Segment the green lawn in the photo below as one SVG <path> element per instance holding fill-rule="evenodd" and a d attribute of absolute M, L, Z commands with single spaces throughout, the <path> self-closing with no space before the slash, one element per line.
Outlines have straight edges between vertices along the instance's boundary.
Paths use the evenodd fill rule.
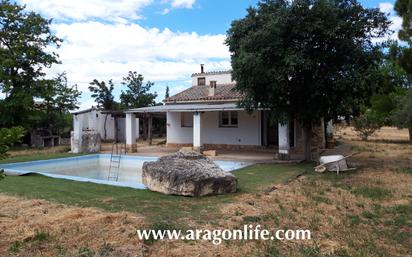
<path fill-rule="evenodd" d="M 215 215 L 219 215 L 218 205 L 222 203 L 226 203 L 234 201 L 239 194 L 248 193 L 255 193 L 262 192 L 272 185 L 286 182 L 290 179 L 295 177 L 309 168 L 307 165 L 284 165 L 262 164 L 244 168 L 235 172 L 236 177 L 238 178 L 239 188 L 238 192 L 234 194 L 196 198 L 173 196 L 169 196 L 145 190 L 141 190 L 103 185 L 59 179 L 50 178 L 45 176 L 38 175 L 34 175 L 15 177 L 8 177 L 0 182 L 0 193 L 3 193 L 30 198 L 44 199 L 64 204 L 85 207 L 96 207 L 111 211 L 128 211 L 144 215 L 153 221 L 165 220 L 173 221 L 177 218 L 190 216 L 198 220 L 211 220 Z M 3 160 L 5 162 L 23 161 L 37 159 L 34 157 L 20 157 Z M 65 157 L 60 154 L 48 155 L 46 159 Z"/>
<path fill-rule="evenodd" d="M 85 154 L 60 153 L 45 153 L 43 154 L 31 155 L 17 156 L 9 157 L 6 159 L 0 159 L 0 164 L 11 163 L 24 162 L 40 160 L 54 159 L 58 158 L 73 157 L 83 155 Z"/>

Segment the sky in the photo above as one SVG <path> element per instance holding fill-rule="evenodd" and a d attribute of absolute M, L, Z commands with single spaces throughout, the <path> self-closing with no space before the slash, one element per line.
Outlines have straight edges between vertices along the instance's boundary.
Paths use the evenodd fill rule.
<path fill-rule="evenodd" d="M 175 94 L 191 86 L 191 73 L 199 72 L 201 63 L 205 64 L 206 71 L 225 70 L 230 68 L 230 54 L 224 42 L 226 33 L 232 21 L 244 17 L 248 7 L 256 5 L 258 0 L 100 0 L 15 0 L 21 4 L 26 4 L 28 9 L 38 12 L 44 17 L 53 19 L 52 30 L 56 35 L 64 40 L 61 47 L 57 51 L 63 64 L 55 65 L 47 72 L 49 78 L 65 71 L 70 84 L 77 84 L 82 93 L 80 109 L 85 109 L 96 105 L 88 91 L 89 83 L 94 79 L 107 81 L 111 78 L 115 84 L 114 94 L 118 100 L 123 87 L 120 83 L 129 71 L 136 71 L 156 84 L 151 90 L 158 93 L 157 102 L 164 99 L 166 86 L 170 86 L 170 94 Z M 394 0 L 361 0 L 363 5 L 369 7 L 377 7 L 389 15 L 393 22 L 392 30 L 398 31 L 402 21 L 393 11 Z M 397 39 L 396 32 L 390 37 Z"/>

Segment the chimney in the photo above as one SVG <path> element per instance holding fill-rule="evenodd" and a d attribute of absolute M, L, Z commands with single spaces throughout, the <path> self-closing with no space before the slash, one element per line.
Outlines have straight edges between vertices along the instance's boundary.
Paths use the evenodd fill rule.
<path fill-rule="evenodd" d="M 214 96 L 215 96 L 216 90 L 216 81 L 210 81 L 209 93 L 208 94 L 209 97 Z"/>
<path fill-rule="evenodd" d="M 203 75 L 204 71 L 204 64 L 199 65 L 201 66 L 201 72 Z"/>

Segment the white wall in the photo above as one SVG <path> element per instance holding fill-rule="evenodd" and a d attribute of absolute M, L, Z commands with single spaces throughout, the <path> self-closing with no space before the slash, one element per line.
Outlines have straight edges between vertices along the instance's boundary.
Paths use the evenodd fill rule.
<path fill-rule="evenodd" d="M 228 127 L 219 127 L 219 112 L 205 112 L 202 116 L 202 123 L 203 127 L 202 134 L 202 140 L 204 144 L 218 144 L 241 145 L 261 145 L 261 129 L 260 112 L 254 112 L 250 115 L 244 111 L 238 111 L 238 127 L 234 128 Z"/>
<path fill-rule="evenodd" d="M 250 115 L 243 111 L 238 111 L 238 128 L 223 127 L 219 127 L 219 112 L 206 112 L 202 114 L 202 141 L 203 144 L 217 144 L 240 145 L 261 145 L 261 121 L 260 112 L 255 112 Z M 168 112 L 167 117 L 167 143 L 184 144 L 193 144 L 193 128 L 181 128 L 180 113 L 174 112 Z"/>
<path fill-rule="evenodd" d="M 98 111 L 93 110 L 87 113 L 77 114 L 82 123 L 82 130 L 97 130 L 100 134 L 102 139 L 104 139 L 104 125 L 106 114 L 102 114 Z M 106 130 L 107 140 L 114 140 L 115 134 L 114 118 L 108 113 L 106 124 Z M 124 123 L 124 118 L 120 118 L 119 123 L 119 129 L 125 128 Z M 124 135 L 119 134 L 120 140 Z M 138 136 L 139 130 L 138 132 L 138 125 L 136 129 Z M 96 116 L 97 113 L 97 118 Z M 138 123 L 138 119 L 137 120 Z"/>
<path fill-rule="evenodd" d="M 178 144 L 192 144 L 193 142 L 193 128 L 191 127 L 181 127 L 181 113 L 175 112 L 167 112 L 167 122 L 166 126 L 167 130 L 167 143 Z"/>
<path fill-rule="evenodd" d="M 113 140 L 114 140 L 115 133 L 114 130 L 115 130 L 114 123 L 114 119 L 110 114 L 104 114 L 98 113 L 97 123 L 98 125 L 98 129 L 97 129 L 100 134 L 102 139 Z M 103 136 L 105 135 L 104 128 L 105 119 L 106 115 L 107 115 L 106 128 L 106 138 Z"/>
<path fill-rule="evenodd" d="M 192 77 L 192 84 L 193 86 L 197 86 L 198 84 L 198 78 L 201 77 L 205 77 L 206 79 L 206 85 L 210 85 L 210 81 L 217 81 L 217 84 L 230 84 L 235 82 L 233 80 L 232 82 L 231 74 L 225 74 L 209 75 L 205 74 L 203 75 L 197 75 Z"/>

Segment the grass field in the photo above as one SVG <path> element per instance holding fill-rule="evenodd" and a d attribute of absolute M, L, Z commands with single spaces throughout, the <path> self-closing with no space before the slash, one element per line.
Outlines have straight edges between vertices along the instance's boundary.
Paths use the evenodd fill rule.
<path fill-rule="evenodd" d="M 9 177 L 0 182 L 0 256 L 177 256 L 236 256 L 243 257 L 252 256 L 329 257 L 412 256 L 412 146 L 403 141 L 403 131 L 387 128 L 370 142 L 363 142 L 345 132 L 341 133 L 336 152 L 346 154 L 358 152 L 349 162 L 358 170 L 338 175 L 334 173 L 318 174 L 312 171 L 308 165 L 256 165 L 236 172 L 239 182 L 239 192 L 231 195 L 193 198 L 166 196 L 151 192 L 53 179 L 41 176 Z M 312 233 L 312 239 L 307 241 L 226 241 L 216 247 L 208 241 L 139 241 L 136 236 L 136 229 L 158 228 L 163 229 L 177 228 L 216 229 L 237 229 L 246 224 L 260 225 L 269 229 L 309 229 Z M 301 171 L 307 171 L 304 176 L 296 177 Z M 401 134 L 394 140 L 390 139 L 393 134 Z M 53 158 L 52 153 L 45 158 Z"/>
<path fill-rule="evenodd" d="M 235 172 L 238 179 L 239 187 L 238 192 L 234 194 L 196 198 L 170 196 L 145 190 L 140 190 L 81 182 L 59 179 L 55 179 L 40 175 L 35 175 L 12 177 L 8 177 L 0 185 L 0 193 L 4 193 L 21 197 L 35 199 L 44 199 L 64 204 L 85 207 L 96 207 L 115 212 L 126 211 L 144 215 L 152 221 L 161 220 L 166 220 L 174 222 L 179 218 L 190 216 L 198 220 L 213 219 L 220 213 L 217 208 L 219 204 L 231 202 L 239 195 L 246 193 L 251 193 L 263 190 L 267 188 L 272 184 L 279 184 L 284 183 L 302 173 L 309 168 L 307 165 L 256 165 L 247 167 Z M 48 158 L 58 157 L 61 155 L 49 155 Z M 11 160 L 15 161 L 17 159 L 13 158 Z M 25 158 L 19 157 L 20 160 Z"/>

